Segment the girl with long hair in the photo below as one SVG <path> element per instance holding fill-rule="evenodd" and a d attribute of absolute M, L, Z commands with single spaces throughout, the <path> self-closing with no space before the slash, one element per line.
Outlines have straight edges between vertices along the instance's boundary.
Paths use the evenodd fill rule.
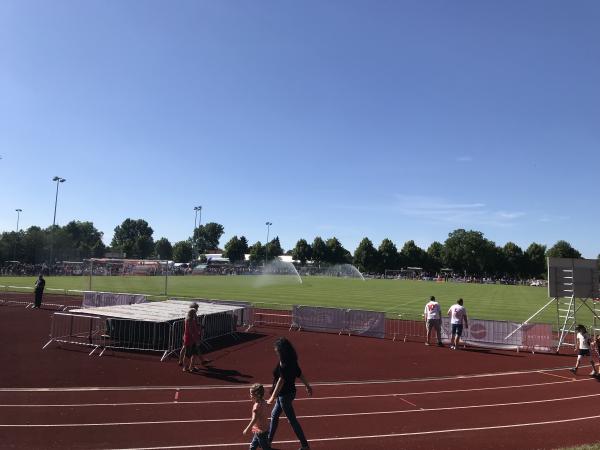
<path fill-rule="evenodd" d="M 305 386 L 309 396 L 312 396 L 312 387 L 304 376 L 300 367 L 299 367 L 297 354 L 290 341 L 283 337 L 275 342 L 274 348 L 279 358 L 279 362 L 275 367 L 273 371 L 273 389 L 270 397 L 267 403 L 271 404 L 275 403 L 271 415 L 271 420 L 268 437 L 270 444 L 273 440 L 278 426 L 280 414 L 284 412 L 288 420 L 301 444 L 301 450 L 307 450 L 310 448 L 301 426 L 297 420 L 293 406 L 293 401 L 296 395 L 295 379 L 299 378 Z"/>

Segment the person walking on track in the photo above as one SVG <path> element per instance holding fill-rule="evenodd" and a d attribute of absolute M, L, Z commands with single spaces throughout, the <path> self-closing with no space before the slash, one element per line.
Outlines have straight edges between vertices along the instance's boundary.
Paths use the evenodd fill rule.
<path fill-rule="evenodd" d="M 425 305 L 424 314 L 427 335 L 425 345 L 430 345 L 430 341 L 432 332 L 434 330 L 436 331 L 437 341 L 437 345 L 441 347 L 443 346 L 441 335 L 441 308 L 439 304 L 436 300 L 434 296 L 431 296 L 429 302 Z"/>
<path fill-rule="evenodd" d="M 34 308 L 38 308 L 37 309 L 41 308 L 43 293 L 45 286 L 45 279 L 44 279 L 42 274 L 40 274 L 34 285 L 34 292 L 35 296 L 34 301 Z"/>
<path fill-rule="evenodd" d="M 271 422 L 268 437 L 270 445 L 274 438 L 278 426 L 280 414 L 284 412 L 290 424 L 301 444 L 301 450 L 307 450 L 310 448 L 305 436 L 302 428 L 296 417 L 292 402 L 295 398 L 296 394 L 295 379 L 299 378 L 305 386 L 309 397 L 312 395 L 312 387 L 304 376 L 301 369 L 298 364 L 298 359 L 297 354 L 290 341 L 283 337 L 275 342 L 275 351 L 279 357 L 279 361 L 273 371 L 273 389 L 270 397 L 267 403 L 271 404 L 275 403 L 271 415 Z"/>
<path fill-rule="evenodd" d="M 469 325 L 468 324 L 467 312 L 463 305 L 463 299 L 459 298 L 456 304 L 452 305 L 448 311 L 448 316 L 450 316 L 451 322 L 451 344 L 450 348 L 454 350 L 458 349 L 459 344 L 462 334 L 463 330 L 463 326 L 468 329 Z"/>
<path fill-rule="evenodd" d="M 576 374 L 581 361 L 585 356 L 589 357 L 590 363 L 592 367 L 592 371 L 589 376 L 597 376 L 598 374 L 592 356 L 590 352 L 590 339 L 586 329 L 583 325 L 580 324 L 576 326 L 575 331 L 577 332 L 576 339 L 575 351 L 577 351 L 577 358 L 576 362 L 575 367 L 569 370 L 574 374 Z"/>
<path fill-rule="evenodd" d="M 192 372 L 196 370 L 194 366 L 194 357 L 199 355 L 202 365 L 206 365 L 209 361 L 203 358 L 200 352 L 201 333 L 201 329 L 198 323 L 197 312 L 198 306 L 196 303 L 192 303 L 186 317 L 184 325 L 183 343 L 183 347 L 180 355 L 179 364 L 183 366 L 183 371 Z M 186 358 L 189 358 L 189 364 L 186 368 Z"/>
<path fill-rule="evenodd" d="M 252 386 L 250 390 L 251 399 L 253 400 L 252 417 L 250 422 L 243 432 L 244 435 L 251 429 L 254 435 L 250 445 L 250 450 L 256 450 L 259 446 L 264 450 L 271 450 L 271 449 L 268 439 L 268 431 L 269 427 L 268 416 L 268 406 L 264 398 L 264 389 L 263 385 L 257 383 Z"/>

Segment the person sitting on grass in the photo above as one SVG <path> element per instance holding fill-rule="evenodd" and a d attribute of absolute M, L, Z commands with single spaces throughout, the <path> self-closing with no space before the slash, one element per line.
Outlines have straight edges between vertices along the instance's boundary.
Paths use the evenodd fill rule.
<path fill-rule="evenodd" d="M 247 427 L 243 430 L 243 434 L 245 434 L 251 429 L 254 435 L 250 445 L 250 450 L 256 450 L 259 446 L 264 450 L 271 450 L 270 444 L 268 439 L 269 421 L 269 413 L 268 406 L 264 398 L 264 389 L 263 385 L 257 383 L 252 386 L 250 390 L 250 396 L 253 401 L 252 416 L 251 420 Z"/>
<path fill-rule="evenodd" d="M 576 326 L 575 331 L 577 332 L 576 339 L 575 351 L 578 353 L 576 362 L 575 367 L 569 370 L 574 374 L 576 374 L 582 358 L 585 356 L 589 357 L 592 368 L 592 373 L 591 371 L 590 376 L 597 376 L 598 374 L 592 357 L 590 351 L 590 339 L 587 333 L 586 327 L 580 324 Z"/>
<path fill-rule="evenodd" d="M 198 322 L 197 313 L 198 304 L 193 303 L 188 312 L 185 321 L 185 327 L 183 337 L 183 347 L 180 353 L 179 365 L 183 366 L 183 371 L 192 372 L 196 370 L 194 366 L 194 358 L 197 354 L 200 358 L 202 365 L 207 365 L 210 361 L 203 358 L 200 352 L 201 332 Z M 189 358 L 189 363 L 186 368 L 186 359 Z"/>

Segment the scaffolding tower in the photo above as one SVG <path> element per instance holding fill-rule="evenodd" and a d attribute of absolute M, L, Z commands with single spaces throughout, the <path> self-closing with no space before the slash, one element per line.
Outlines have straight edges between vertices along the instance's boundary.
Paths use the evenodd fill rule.
<path fill-rule="evenodd" d="M 556 312 L 556 322 L 558 333 L 556 352 L 557 354 L 563 346 L 574 346 L 574 339 L 566 339 L 570 335 L 574 335 L 576 325 L 581 322 L 577 319 L 580 309 L 584 307 L 592 313 L 591 331 L 594 336 L 600 335 L 600 310 L 596 307 L 598 296 L 600 298 L 598 260 L 592 259 L 558 258 L 547 258 L 548 274 L 548 296 L 550 300 L 534 314 L 525 321 L 515 330 L 506 337 L 507 339 L 521 328 L 526 325 L 534 318 L 553 304 L 555 304 Z"/>

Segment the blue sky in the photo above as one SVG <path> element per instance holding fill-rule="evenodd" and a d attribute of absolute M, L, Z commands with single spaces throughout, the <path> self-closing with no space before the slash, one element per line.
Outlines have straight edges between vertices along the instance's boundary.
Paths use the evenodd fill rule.
<path fill-rule="evenodd" d="M 400 248 L 409 238 L 425 248 L 457 228 L 476 229 L 501 246 L 510 240 L 525 248 L 533 241 L 550 246 L 562 238 L 590 258 L 600 254 L 598 173 L 600 166 L 600 3 L 593 1 L 303 1 L 52 1 L 4 0 L 0 7 L 0 173 L 3 181 L 0 199 L 0 231 L 16 229 L 16 208 L 22 208 L 20 227 L 52 224 L 55 188 L 52 177 L 58 175 L 68 180 L 60 186 L 57 221 L 60 226 L 73 219 L 92 221 L 110 243 L 114 228 L 126 218 L 145 218 L 155 231 L 154 237 L 178 241 L 192 235 L 195 205 L 202 205 L 202 222 L 215 221 L 226 227 L 221 246 L 233 235 L 246 235 L 250 243 L 266 241 L 266 220 L 273 222 L 270 238 L 277 235 L 287 250 L 300 238 L 336 237 L 352 252 L 365 235 L 377 245 L 388 237 Z"/>

